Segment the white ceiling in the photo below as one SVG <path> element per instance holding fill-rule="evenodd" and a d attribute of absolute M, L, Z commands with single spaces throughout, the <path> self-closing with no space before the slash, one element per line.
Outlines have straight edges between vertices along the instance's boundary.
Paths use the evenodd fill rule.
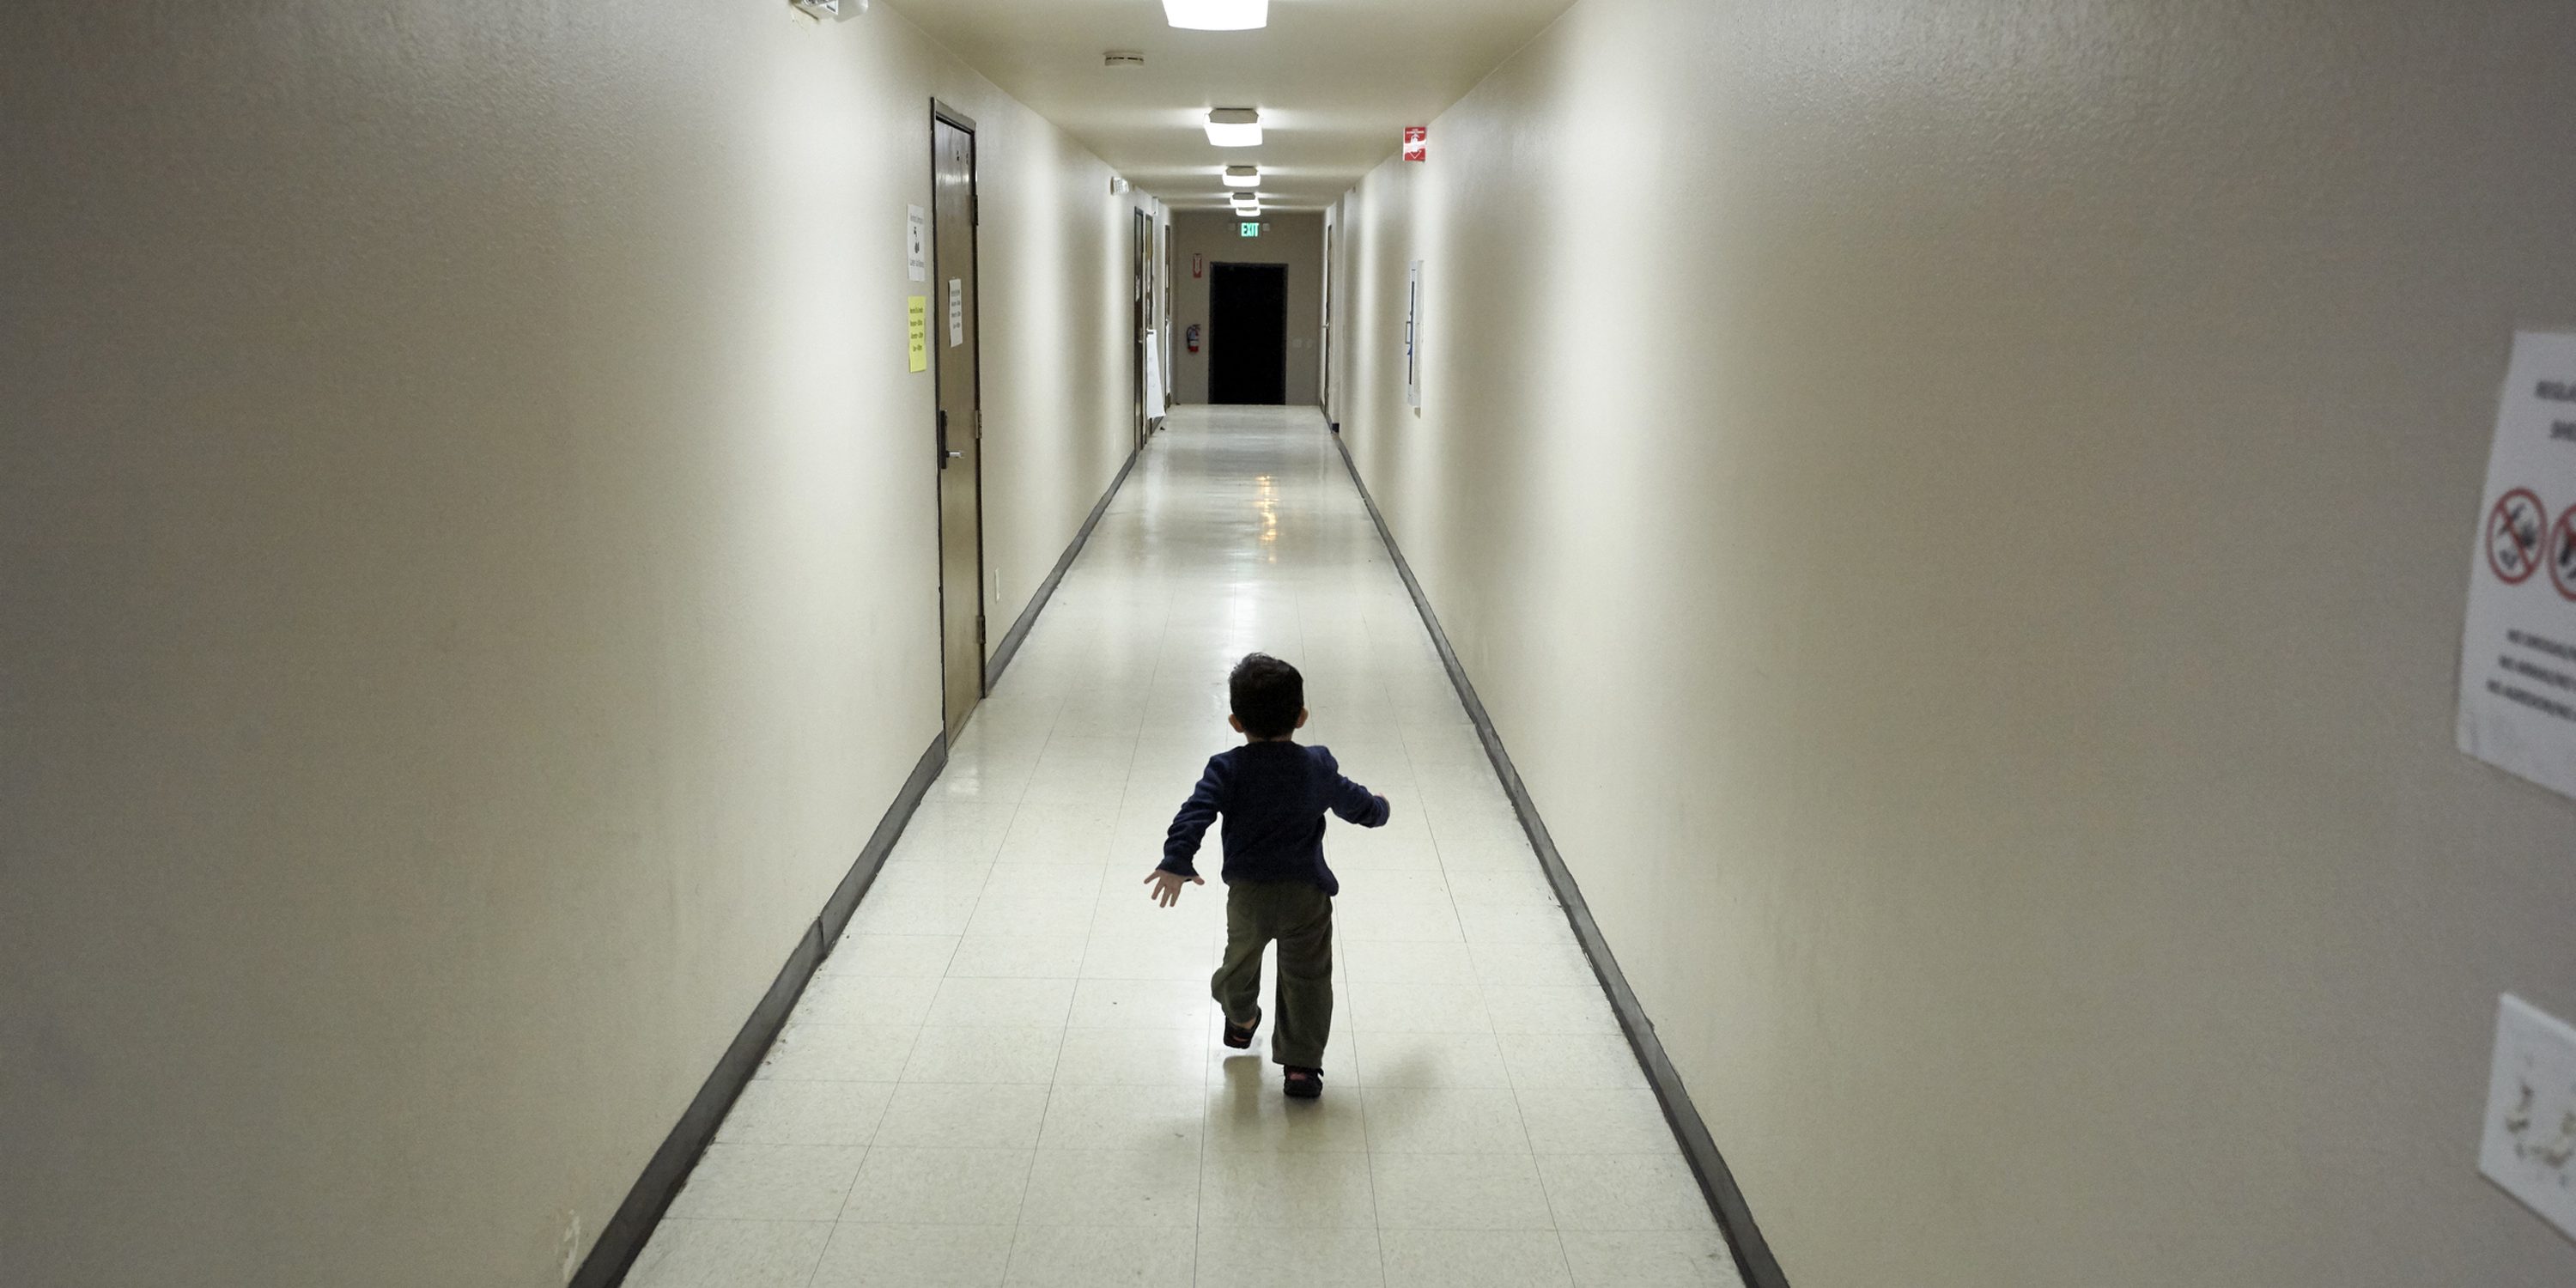
<path fill-rule="evenodd" d="M 1268 28 L 1243 32 L 1184 31 L 1167 26 L 1160 0 L 884 0 L 1007 91 L 1073 134 L 1137 186 L 1179 209 L 1224 207 L 1218 171 L 1228 163 L 1261 165 L 1265 206 L 1309 210 L 1327 205 L 1400 147 L 1403 126 L 1426 123 L 1567 9 L 1572 0 L 1271 0 Z M 1218 149 L 1208 144 L 1200 126 L 1209 107 L 1248 106 L 1260 109 L 1267 138 L 1259 148 Z M 1117 70 L 1102 66 L 1106 50 L 1142 51 L 1146 66 Z"/>

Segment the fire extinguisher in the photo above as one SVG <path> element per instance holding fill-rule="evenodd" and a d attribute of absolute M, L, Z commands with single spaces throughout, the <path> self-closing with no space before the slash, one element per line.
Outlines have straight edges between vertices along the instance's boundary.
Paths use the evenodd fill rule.
<path fill-rule="evenodd" d="M 1185 339 L 1187 351 L 1194 354 L 1200 351 L 1201 345 L 1201 326 L 1197 324 L 1192 324 L 1186 328 Z"/>

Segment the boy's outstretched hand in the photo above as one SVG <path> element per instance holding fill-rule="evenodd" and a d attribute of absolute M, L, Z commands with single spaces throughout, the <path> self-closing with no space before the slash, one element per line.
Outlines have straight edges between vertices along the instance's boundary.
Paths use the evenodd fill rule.
<path fill-rule="evenodd" d="M 1149 896 L 1162 907 L 1170 907 L 1175 905 L 1185 884 L 1205 884 L 1203 877 L 1182 875 L 1157 869 L 1149 874 L 1145 881 L 1154 888 L 1149 891 Z"/>

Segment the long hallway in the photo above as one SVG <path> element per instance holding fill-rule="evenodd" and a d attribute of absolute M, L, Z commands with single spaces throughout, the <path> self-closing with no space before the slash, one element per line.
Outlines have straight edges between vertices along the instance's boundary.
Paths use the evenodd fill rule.
<path fill-rule="evenodd" d="M 1321 420 L 1312 410 L 1186 408 L 1149 448 L 996 689 L 977 713 L 835 949 L 627 1280 L 638 1288 L 996 1285 L 1358 1285 L 1626 1288 L 1737 1283 L 1732 1259 Z M 1209 882 L 1162 910 L 1143 891 L 1167 825 L 1209 756 L 1231 744 L 1223 679 L 1235 659 L 1260 649 L 1303 669 L 1313 719 L 1300 741 L 1331 746 L 1347 773 L 1394 804 L 1385 829 L 1332 828 L 1326 847 L 1338 875 L 1335 1028 L 1320 1102 L 1288 1103 L 1260 1038 L 1250 1054 L 1223 1049 L 1207 987 L 1224 931 L 1215 834 L 1201 856 Z"/>

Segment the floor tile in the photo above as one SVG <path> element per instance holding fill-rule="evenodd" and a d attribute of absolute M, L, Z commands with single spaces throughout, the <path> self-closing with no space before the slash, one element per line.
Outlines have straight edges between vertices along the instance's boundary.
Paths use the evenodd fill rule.
<path fill-rule="evenodd" d="M 809 983 L 794 1012 L 799 1022 L 880 1026 L 917 1026 L 925 1019 L 940 982 L 935 978 L 916 976 L 894 977 L 818 973 Z"/>
<path fill-rule="evenodd" d="M 1469 984 L 1417 984 L 1355 984 L 1344 997 L 1337 998 L 1337 1014 L 1348 1018 L 1353 1029 L 1362 1032 L 1483 1033 L 1495 1030 L 1480 986 Z"/>
<path fill-rule="evenodd" d="M 1557 1235 L 1551 1231 L 1391 1229 L 1379 1232 L 1387 1284 L 1419 1288 L 1571 1288 L 1572 1282 Z"/>
<path fill-rule="evenodd" d="M 1514 1093 L 1507 1089 L 1471 1088 L 1406 1088 L 1371 1086 L 1363 1091 L 1369 1150 L 1376 1153 L 1526 1153 L 1531 1149 Z"/>
<path fill-rule="evenodd" d="M 1122 980 L 1092 979 L 1078 982 L 1068 1023 L 1075 1028 L 1203 1029 L 1217 1013 L 1204 980 Z"/>
<path fill-rule="evenodd" d="M 1678 1153 L 1679 1147 L 1651 1089 L 1639 1088 L 1522 1088 L 1515 1091 L 1532 1148 L 1539 1153 Z"/>
<path fill-rule="evenodd" d="M 1153 1029 L 1123 1028 L 1066 1030 L 1063 1055 L 1055 1070 L 1055 1080 L 1070 1085 L 1126 1084 L 1157 1085 L 1201 1084 L 1205 1081 L 1208 1052 L 1217 1045 L 1208 1026 L 1187 1029 Z"/>
<path fill-rule="evenodd" d="M 1199 1157 L 1186 1150 L 1156 1149 L 1141 1150 L 1041 1149 L 1037 1153 L 1022 1214 L 1024 1224 L 1042 1225 L 1190 1227 L 1195 1218 L 1199 1196 Z"/>
<path fill-rule="evenodd" d="M 1494 1031 L 1501 1034 L 1539 1033 L 1616 1035 L 1622 1032 L 1605 996 L 1597 984 L 1578 985 L 1532 986 L 1486 986 L 1482 994 Z"/>
<path fill-rule="evenodd" d="M 1018 1084 L 913 1083 L 897 1087 L 878 1126 L 873 1146 L 1034 1148 L 1038 1140 L 1048 1097 L 1046 1086 Z"/>
<path fill-rule="evenodd" d="M 881 1145 L 870 1150 L 839 1214 L 841 1222 L 953 1225 L 1008 1224 L 1018 1219 L 1034 1156 L 1031 1150 L 899 1147 Z"/>
<path fill-rule="evenodd" d="M 1599 986 L 1597 976 L 1582 949 L 1570 943 L 1504 943 L 1486 942 L 1469 944 L 1474 980 L 1488 986 Z"/>
<path fill-rule="evenodd" d="M 1511 1073 L 1511 1085 L 1520 1088 L 1566 1088 L 1583 1089 L 1638 1088 L 1648 1086 L 1644 1074 L 1624 1036 L 1606 1035 L 1517 1034 L 1500 1038 L 1504 1061 Z"/>
<path fill-rule="evenodd" d="M 1368 1155 L 1326 1152 L 1209 1152 L 1201 1165 L 1200 1222 L 1203 1226 L 1374 1227 L 1375 1213 Z"/>
<path fill-rule="evenodd" d="M 845 934 L 820 969 L 821 973 L 903 977 L 938 977 L 944 974 L 958 942 L 957 935 L 889 935 Z"/>
<path fill-rule="evenodd" d="M 1381 1288 L 1385 1283 L 1377 1232 L 1370 1228 L 1284 1228 L 1249 1226 L 1203 1226 L 1198 1230 L 1197 1288 Z"/>
<path fill-rule="evenodd" d="M 1340 957 L 1349 963 L 1350 977 L 1355 984 L 1407 985 L 1411 984 L 1476 985 L 1480 977 L 1466 943 L 1412 942 L 1370 942 L 1341 945 Z"/>
<path fill-rule="evenodd" d="M 1715 1230 L 1681 1231 L 1560 1232 L 1560 1239 L 1576 1288 L 1740 1288 L 1742 1281 L 1724 1239 Z"/>
<path fill-rule="evenodd" d="M 964 933 L 976 909 L 977 895 L 891 895 L 880 898 L 863 898 L 848 927 L 853 933 L 899 935 L 952 935 Z"/>
<path fill-rule="evenodd" d="M 1005 1282 L 1013 1288 L 1192 1288 L 1195 1244 L 1191 1227 L 1053 1227 L 1029 1225 L 1019 1229 Z"/>
<path fill-rule="evenodd" d="M 666 1218 L 655 1230 L 623 1282 L 631 1288 L 804 1288 L 824 1250 L 833 1227 L 827 1222 L 722 1220 Z"/>
<path fill-rule="evenodd" d="M 790 1020 L 755 1074 L 756 1078 L 839 1081 L 895 1081 L 909 1057 L 918 1030 L 910 1026 L 883 1026 L 816 1024 Z"/>
<path fill-rule="evenodd" d="M 787 1221 L 827 1221 L 835 1218 L 867 1151 L 856 1147 L 716 1143 L 707 1147 L 667 1211 L 670 1217 Z"/>
<path fill-rule="evenodd" d="M 1082 979 L 1100 978 L 1208 981 L 1219 964 L 1219 955 L 1203 942 L 1189 939 L 1177 940 L 1149 937 L 1121 938 L 1091 938 L 1081 972 Z"/>
<path fill-rule="evenodd" d="M 1065 935 L 969 934 L 962 937 L 946 974 L 951 978 L 1030 978 L 1073 979 L 1078 975 L 1088 941 L 1088 933 Z"/>
<path fill-rule="evenodd" d="M 1053 1026 L 925 1026 L 921 1030 L 900 1079 L 907 1083 L 1002 1083 L 1047 1084 L 1053 1079 L 1065 1031 Z"/>
<path fill-rule="evenodd" d="M 1195 1153 L 1201 1148 L 1205 1103 L 1204 1086 L 1195 1082 L 1184 1085 L 1073 1085 L 1059 1082 L 1052 1090 L 1039 1141 L 1041 1149 L 1179 1149 Z"/>
<path fill-rule="evenodd" d="M 1713 1215 L 1690 1167 L 1679 1154 L 1550 1154 L 1536 1160 L 1558 1228 L 1566 1230 L 1615 1231 L 1715 1229 Z"/>
<path fill-rule="evenodd" d="M 1494 1035 L 1484 1033 L 1396 1032 L 1383 1031 L 1360 1034 L 1357 1040 L 1359 1078 L 1369 1087 L 1470 1087 L 1509 1088 L 1513 1083 Z"/>
<path fill-rule="evenodd" d="M 1553 1217 L 1531 1155 L 1523 1154 L 1372 1154 L 1370 1158 L 1379 1224 L 1383 1229 L 1418 1228 L 1465 1230 L 1545 1230 L 1553 1228 Z"/>
<path fill-rule="evenodd" d="M 1310 1101 L 1293 1100 L 1281 1094 L 1274 1078 L 1220 1082 L 1209 1089 L 1205 1131 L 1208 1150 L 1246 1152 L 1315 1151 L 1358 1153 L 1367 1149 L 1362 1098 L 1348 1088 L 1328 1087 L 1326 1096 Z"/>
<path fill-rule="evenodd" d="M 1067 1019 L 1075 984 L 1072 980 L 954 977 L 941 981 L 925 1023 L 943 1026 L 1001 1027 L 1026 1026 L 1061 1026 Z"/>
<path fill-rule="evenodd" d="M 996 1288 L 1003 1283 L 1017 1229 L 1009 1224 L 955 1226 L 842 1223 L 834 1230 L 830 1243 L 812 1277 L 811 1288 Z"/>
<path fill-rule="evenodd" d="M 868 1146 L 895 1088 L 891 1083 L 755 1079 L 745 1086 L 722 1123 L 715 1139 L 722 1143 Z"/>

